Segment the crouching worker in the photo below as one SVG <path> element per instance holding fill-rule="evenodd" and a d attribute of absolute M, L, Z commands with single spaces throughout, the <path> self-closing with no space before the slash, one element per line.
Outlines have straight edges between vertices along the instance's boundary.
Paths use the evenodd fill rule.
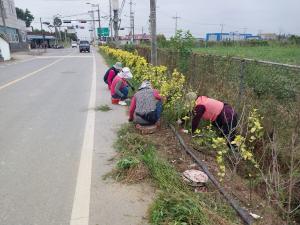
<path fill-rule="evenodd" d="M 133 76 L 128 67 L 124 67 L 120 73 L 116 76 L 112 82 L 111 87 L 111 94 L 112 98 L 117 99 L 124 100 L 127 98 L 129 90 L 129 80 L 132 79 Z"/>
<path fill-rule="evenodd" d="M 156 124 L 159 120 L 163 109 L 162 104 L 162 98 L 157 90 L 152 88 L 151 83 L 148 81 L 144 81 L 139 88 L 139 89 L 134 96 L 131 101 L 131 103 L 129 113 L 129 121 L 133 121 L 134 123 L 139 124 L 143 126 L 148 125 L 152 125 Z"/>
<path fill-rule="evenodd" d="M 211 121 L 214 126 L 218 128 L 227 139 L 229 142 L 233 141 L 235 137 L 238 118 L 237 114 L 231 106 L 227 104 L 217 100 L 203 96 L 199 96 L 196 101 L 196 105 L 194 109 L 194 116 L 192 122 L 192 132 L 195 132 L 199 124 L 201 119 L 207 120 Z"/>
<path fill-rule="evenodd" d="M 107 85 L 108 83 L 108 87 L 110 90 L 111 85 L 113 80 L 122 69 L 122 63 L 120 62 L 116 62 L 112 67 L 108 69 L 104 76 L 104 81 Z"/>

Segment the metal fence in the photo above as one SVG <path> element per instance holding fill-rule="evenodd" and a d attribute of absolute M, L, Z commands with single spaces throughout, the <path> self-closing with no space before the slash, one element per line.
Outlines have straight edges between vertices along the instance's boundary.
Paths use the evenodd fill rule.
<path fill-rule="evenodd" d="M 283 64 L 278 63 L 241 58 L 210 55 L 205 54 L 193 53 L 187 58 L 181 59 L 179 53 L 162 49 L 158 49 L 158 64 L 167 66 L 171 70 L 179 68 L 183 60 L 185 60 L 187 70 L 183 71 L 187 79 L 188 88 L 196 90 L 198 94 L 210 96 L 231 104 L 240 112 L 247 112 L 247 109 L 253 108 L 257 108 L 264 117 L 264 126 L 270 133 L 275 128 L 280 131 L 280 135 L 282 139 L 288 138 L 295 124 L 295 120 L 299 117 L 300 107 L 300 66 Z M 150 49 L 146 47 L 139 47 L 135 49 L 149 61 L 150 59 Z"/>

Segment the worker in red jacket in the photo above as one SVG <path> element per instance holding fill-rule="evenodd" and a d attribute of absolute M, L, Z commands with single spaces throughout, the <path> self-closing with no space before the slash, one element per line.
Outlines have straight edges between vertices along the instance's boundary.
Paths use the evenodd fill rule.
<path fill-rule="evenodd" d="M 236 132 L 236 128 L 238 120 L 238 116 L 234 109 L 229 105 L 220 101 L 204 96 L 199 96 L 196 101 L 196 106 L 194 107 L 193 114 L 194 114 L 192 122 L 192 132 L 195 132 L 199 124 L 201 119 L 207 120 L 211 121 L 213 125 L 219 129 L 225 137 L 227 137 L 230 142 L 234 140 Z"/>

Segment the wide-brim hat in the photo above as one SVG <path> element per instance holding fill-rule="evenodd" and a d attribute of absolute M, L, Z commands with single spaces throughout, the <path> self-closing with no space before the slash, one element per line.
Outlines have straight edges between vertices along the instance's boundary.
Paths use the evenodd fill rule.
<path fill-rule="evenodd" d="M 119 72 L 119 76 L 125 79 L 132 79 L 133 77 L 133 76 L 129 68 L 128 67 L 124 67 L 120 73 Z"/>
<path fill-rule="evenodd" d="M 144 81 L 143 81 L 139 88 L 139 90 L 147 88 L 152 88 L 151 83 L 150 81 L 146 80 Z"/>
<path fill-rule="evenodd" d="M 120 70 L 123 68 L 122 63 L 120 62 L 116 62 L 113 66 L 115 69 Z"/>

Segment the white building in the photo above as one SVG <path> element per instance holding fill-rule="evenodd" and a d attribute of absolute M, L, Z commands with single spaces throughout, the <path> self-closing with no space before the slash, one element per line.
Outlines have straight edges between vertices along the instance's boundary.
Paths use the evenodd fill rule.
<path fill-rule="evenodd" d="M 6 38 L 2 35 L 0 33 L 0 60 L 5 60 L 3 61 L 10 60 L 11 58 L 10 49 L 8 40 L 6 40 Z"/>
<path fill-rule="evenodd" d="M 27 47 L 26 38 L 26 29 L 25 22 L 21 20 L 17 19 L 17 16 L 15 7 L 14 0 L 0 0 L 0 33 L 5 36 L 5 37 L 9 42 L 11 51 L 23 50 Z"/>

